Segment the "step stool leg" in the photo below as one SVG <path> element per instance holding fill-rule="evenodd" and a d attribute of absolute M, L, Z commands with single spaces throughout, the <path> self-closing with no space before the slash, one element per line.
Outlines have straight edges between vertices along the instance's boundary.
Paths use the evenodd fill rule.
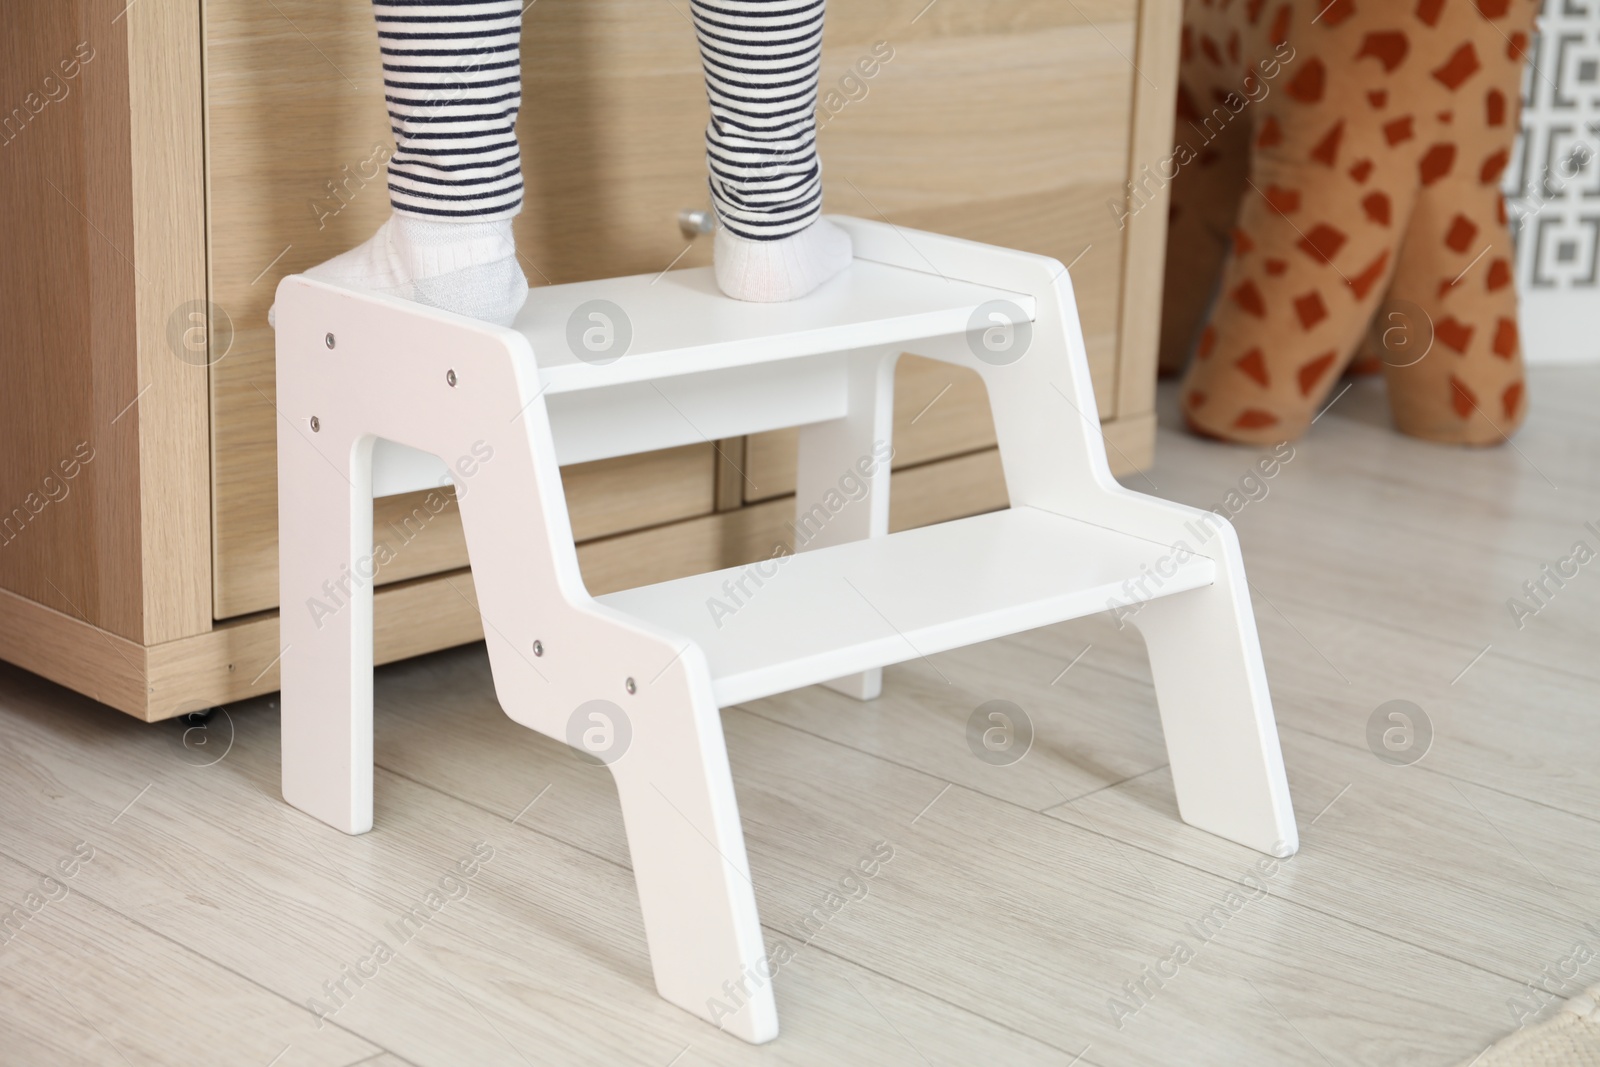
<path fill-rule="evenodd" d="M 840 419 L 803 426 L 799 432 L 795 529 L 796 552 L 886 535 L 889 529 L 889 497 L 893 418 L 893 375 L 898 349 L 884 349 L 850 353 L 848 414 Z M 857 700 L 872 700 L 882 693 L 882 669 L 876 668 L 822 684 Z"/>
<path fill-rule="evenodd" d="M 282 788 L 286 802 L 349 834 L 370 831 L 373 818 L 373 662 L 371 437 L 356 441 L 344 434 L 332 402 L 319 416 L 319 432 L 312 434 L 305 423 L 279 426 L 280 603 Z"/>
<path fill-rule="evenodd" d="M 1218 562 L 1216 584 L 1144 602 L 1129 616 L 1146 640 L 1180 816 L 1186 823 L 1281 858 L 1298 850 L 1298 835 L 1237 537 L 1230 526 L 1219 532 L 1222 545 L 1206 551 Z"/>
<path fill-rule="evenodd" d="M 637 702 L 628 704 L 632 742 L 611 766 L 619 794 L 656 985 L 661 997 L 751 1043 L 763 1043 L 776 1037 L 778 1028 L 771 964 L 766 957 L 722 729 L 707 675 L 700 686 L 665 678 L 642 689 Z"/>

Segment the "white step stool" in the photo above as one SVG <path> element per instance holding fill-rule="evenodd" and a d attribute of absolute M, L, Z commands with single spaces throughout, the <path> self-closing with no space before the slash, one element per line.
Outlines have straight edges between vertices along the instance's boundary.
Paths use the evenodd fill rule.
<path fill-rule="evenodd" d="M 1297 834 L 1237 539 L 1226 523 L 1204 545 L 1187 545 L 1211 514 L 1123 489 L 1109 473 L 1069 276 L 1056 260 L 861 220 L 834 218 L 853 238 L 856 260 L 846 273 L 798 302 L 758 306 L 721 297 L 707 268 L 533 289 L 515 328 L 500 328 L 410 303 L 289 276 L 277 291 L 277 406 L 294 428 L 279 431 L 283 790 L 288 802 L 350 834 L 372 827 L 372 497 L 443 484 L 444 462 L 457 470 L 461 512 L 498 699 L 514 721 L 571 744 L 592 710 L 617 706 L 632 743 L 610 767 L 618 789 L 658 991 L 668 1000 L 754 1043 L 776 1036 L 777 1016 L 762 939 L 718 708 L 824 681 L 864 699 L 878 694 L 882 666 L 1139 601 L 1132 618 L 1146 639 L 1181 817 L 1192 825 L 1279 857 L 1297 849 Z M 800 425 L 797 521 L 820 531 L 799 555 L 755 572 L 739 567 L 595 598 L 583 587 L 558 465 Z M 888 464 L 871 462 L 890 441 L 893 362 L 904 348 L 978 371 L 990 396 L 1011 509 L 888 535 Z M 331 614 L 309 609 L 330 581 L 351 591 L 350 603 Z M 835 511 L 829 492 L 853 469 L 867 488 Z M 707 608 L 741 578 L 748 593 L 731 616 Z"/>

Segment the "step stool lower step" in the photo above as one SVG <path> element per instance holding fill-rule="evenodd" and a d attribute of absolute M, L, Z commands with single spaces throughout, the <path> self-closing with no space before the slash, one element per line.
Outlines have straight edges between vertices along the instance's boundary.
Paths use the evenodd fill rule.
<path fill-rule="evenodd" d="M 1105 610 L 1110 598 L 1128 599 L 1124 585 L 1172 555 L 1168 546 L 1034 508 L 1020 507 L 763 561 L 602 596 L 599 602 L 696 642 L 706 655 L 718 705 L 727 706 Z M 1216 572 L 1212 560 L 1195 554 L 1159 581 L 1162 596 L 1212 584 Z"/>

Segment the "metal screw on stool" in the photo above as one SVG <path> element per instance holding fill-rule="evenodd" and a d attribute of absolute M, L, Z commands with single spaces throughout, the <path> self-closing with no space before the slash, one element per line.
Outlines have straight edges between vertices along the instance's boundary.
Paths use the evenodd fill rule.
<path fill-rule="evenodd" d="M 637 688 L 634 678 L 628 677 L 625 681 L 625 689 L 630 695 L 636 693 Z"/>
<path fill-rule="evenodd" d="M 335 336 L 331 331 L 325 335 L 325 343 L 327 348 L 331 350 L 335 348 Z"/>
<path fill-rule="evenodd" d="M 446 380 L 448 385 L 452 387 L 456 386 L 457 382 L 457 376 L 453 369 L 447 371 Z"/>
<path fill-rule="evenodd" d="M 544 649 L 541 640 L 533 640 L 532 647 L 533 654 L 537 657 L 542 657 Z"/>
<path fill-rule="evenodd" d="M 320 419 L 316 416 L 312 416 L 309 425 L 312 432 L 320 432 Z"/>

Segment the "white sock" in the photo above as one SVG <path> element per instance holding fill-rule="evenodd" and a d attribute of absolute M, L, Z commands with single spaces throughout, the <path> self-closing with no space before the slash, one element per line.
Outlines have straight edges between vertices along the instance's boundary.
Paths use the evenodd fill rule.
<path fill-rule="evenodd" d="M 771 241 L 751 240 L 734 235 L 725 225 L 717 228 L 714 241 L 714 272 L 719 287 L 727 295 L 736 299 L 758 302 L 776 302 L 796 299 L 810 292 L 842 271 L 852 260 L 852 246 L 848 234 L 824 218 L 820 218 L 811 225 L 787 237 Z"/>
<path fill-rule="evenodd" d="M 304 275 L 354 290 L 383 293 L 502 325 L 510 325 L 524 301 L 529 286 L 517 262 L 510 220 L 465 223 L 429 221 L 395 213 L 365 243 L 305 271 Z M 269 323 L 276 319 L 269 311 Z"/>

